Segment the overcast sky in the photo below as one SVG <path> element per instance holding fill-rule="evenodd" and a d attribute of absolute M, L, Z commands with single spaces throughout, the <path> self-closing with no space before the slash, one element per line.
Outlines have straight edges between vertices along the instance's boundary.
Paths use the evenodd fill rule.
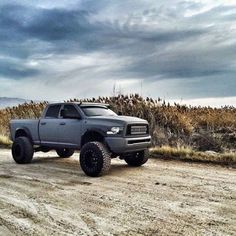
<path fill-rule="evenodd" d="M 214 99 L 228 103 L 236 104 L 236 0 L 192 0 L 188 1 L 170 0 L 112 0 L 77 1 L 73 0 L 48 1 L 44 0 L 36 1 L 18 1 L 0 0 L 0 96 L 17 97 L 33 99 L 61 100 L 76 97 L 80 98 L 103 95 L 107 96 L 113 94 L 113 88 L 124 93 L 131 93 L 138 92 L 145 96 L 160 97 L 167 99 L 202 101 L 212 103 Z"/>

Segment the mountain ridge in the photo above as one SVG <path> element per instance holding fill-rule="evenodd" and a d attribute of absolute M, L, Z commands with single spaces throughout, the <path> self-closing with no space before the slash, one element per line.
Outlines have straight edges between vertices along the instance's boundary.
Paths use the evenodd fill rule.
<path fill-rule="evenodd" d="M 11 107 L 16 106 L 20 104 L 24 104 L 23 103 L 31 101 L 31 100 L 21 98 L 13 97 L 7 97 L 3 96 L 5 97 L 0 97 L 0 109 L 3 109 L 7 107 Z"/>

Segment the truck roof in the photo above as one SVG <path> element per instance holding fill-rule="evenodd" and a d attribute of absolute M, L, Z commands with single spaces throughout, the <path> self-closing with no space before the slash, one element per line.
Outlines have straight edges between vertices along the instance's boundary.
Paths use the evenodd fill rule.
<path fill-rule="evenodd" d="M 78 105 L 82 107 L 89 106 L 97 106 L 108 107 L 111 105 L 104 103 L 100 103 L 84 102 L 56 102 L 54 103 L 50 103 L 47 105 L 51 106 L 49 105 L 54 105 L 61 104 L 59 105 L 66 104 L 74 104 Z"/>

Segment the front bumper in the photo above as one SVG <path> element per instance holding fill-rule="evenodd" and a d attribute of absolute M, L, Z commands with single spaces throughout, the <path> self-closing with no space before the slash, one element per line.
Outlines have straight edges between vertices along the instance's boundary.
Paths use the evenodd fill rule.
<path fill-rule="evenodd" d="M 108 146 L 113 153 L 117 153 L 118 154 L 130 152 L 139 151 L 146 149 L 151 146 L 151 136 L 149 135 L 150 136 L 138 137 L 106 137 L 105 140 Z"/>

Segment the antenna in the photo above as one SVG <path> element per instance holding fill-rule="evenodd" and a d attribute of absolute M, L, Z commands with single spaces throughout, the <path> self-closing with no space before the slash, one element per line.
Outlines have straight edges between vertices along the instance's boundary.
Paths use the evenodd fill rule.
<path fill-rule="evenodd" d="M 113 97 L 117 96 L 116 95 L 116 80 L 113 85 Z"/>
<path fill-rule="evenodd" d="M 140 91 L 141 89 L 140 94 L 142 97 L 142 91 L 143 93 L 142 89 L 143 91 L 143 80 L 141 78 L 140 85 Z"/>

